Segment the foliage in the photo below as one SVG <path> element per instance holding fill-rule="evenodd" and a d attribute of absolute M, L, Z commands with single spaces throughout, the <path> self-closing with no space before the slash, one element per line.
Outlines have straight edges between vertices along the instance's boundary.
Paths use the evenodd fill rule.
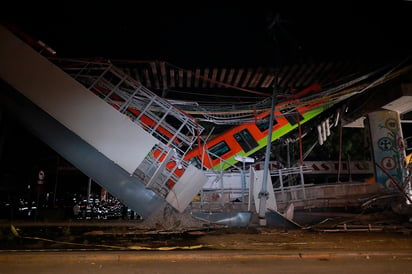
<path fill-rule="evenodd" d="M 305 160 L 318 160 L 316 161 L 338 160 L 341 154 L 341 160 L 370 160 L 370 151 L 367 145 L 365 136 L 366 132 L 363 128 L 342 128 L 342 140 L 340 141 L 340 127 L 335 127 L 331 129 L 331 134 L 322 145 L 317 144 L 313 150 Z M 317 137 L 312 135 L 303 140 L 303 150 L 306 151 L 313 143 Z"/>

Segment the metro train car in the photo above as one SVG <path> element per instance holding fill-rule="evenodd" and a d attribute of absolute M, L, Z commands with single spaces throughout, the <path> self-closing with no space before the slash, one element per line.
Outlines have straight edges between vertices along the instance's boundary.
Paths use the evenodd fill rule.
<path fill-rule="evenodd" d="M 200 168 L 219 170 L 225 170 L 238 163 L 234 156 L 250 156 L 267 146 L 269 130 L 269 121 L 270 111 L 267 111 L 256 117 L 256 123 L 244 124 L 233 127 L 220 135 L 206 142 L 203 146 L 194 148 L 186 154 L 185 159 Z M 322 100 L 299 107 L 297 109 L 287 108 L 288 104 L 299 101 L 301 97 L 311 93 L 317 92 L 322 89 L 317 83 L 291 96 L 291 100 L 277 105 L 275 109 L 271 141 L 272 142 L 284 136 L 308 121 L 319 115 L 325 110 L 325 106 L 322 104 Z"/>

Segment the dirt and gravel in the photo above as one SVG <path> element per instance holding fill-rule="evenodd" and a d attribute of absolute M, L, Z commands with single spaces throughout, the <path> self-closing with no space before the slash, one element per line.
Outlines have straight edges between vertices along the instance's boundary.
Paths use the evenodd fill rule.
<path fill-rule="evenodd" d="M 210 226 L 202 228 L 184 228 L 166 229 L 161 226 L 149 228 L 141 226 L 141 222 L 135 221 L 79 221 L 49 222 L 5 221 L 0 222 L 0 250 L 126 250 L 175 250 L 194 249 L 211 250 L 300 251 L 322 250 L 329 251 L 397 251 L 412 252 L 412 227 L 410 223 L 396 224 L 386 224 L 370 222 L 348 222 L 340 223 L 336 221 L 328 223 L 324 223 L 312 228 L 287 230 L 278 228 L 256 227 L 235 228 Z"/>
<path fill-rule="evenodd" d="M 296 273 L 315 274 L 328 273 L 410 273 L 410 263 L 412 259 L 412 228 L 409 222 L 397 223 L 392 218 L 384 221 L 369 216 L 361 219 L 341 221 L 332 220 L 311 228 L 287 230 L 278 228 L 258 227 L 235 228 L 210 226 L 183 229 L 176 226 L 166 228 L 159 224 L 149 228 L 139 221 L 39 221 L 35 222 L 21 221 L 0 221 L 0 273 L 12 273 L 16 274 L 31 273 L 79 273 L 200 273 Z"/>

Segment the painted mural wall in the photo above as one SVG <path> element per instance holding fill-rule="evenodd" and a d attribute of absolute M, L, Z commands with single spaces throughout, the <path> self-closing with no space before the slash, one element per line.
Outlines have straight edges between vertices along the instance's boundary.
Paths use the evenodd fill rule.
<path fill-rule="evenodd" d="M 405 170 L 406 158 L 406 154 L 399 113 L 387 110 L 373 112 L 368 114 L 368 121 L 372 147 L 372 151 L 375 164 L 375 173 L 376 181 L 390 190 L 396 191 L 403 187 L 404 180 L 406 175 Z"/>

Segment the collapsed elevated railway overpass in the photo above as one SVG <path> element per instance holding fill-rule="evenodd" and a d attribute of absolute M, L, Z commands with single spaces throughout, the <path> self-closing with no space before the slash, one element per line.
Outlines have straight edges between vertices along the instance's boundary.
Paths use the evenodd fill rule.
<path fill-rule="evenodd" d="M 166 93 L 160 94 L 152 91 L 142 84 L 138 71 L 117 67 L 112 62 L 47 59 L 3 26 L 0 31 L 2 43 L 0 49 L 1 63 L 0 67 L 1 87 L 1 108 L 15 116 L 26 127 L 63 157 L 88 176 L 145 218 L 167 203 L 182 213 L 208 179 L 203 171 L 184 159 L 188 152 L 202 145 L 199 139 L 204 128 L 200 121 L 232 124 L 239 120 L 250 124 L 256 114 L 268 110 L 271 87 L 277 73 L 283 75 L 279 85 L 285 89 L 293 82 L 296 89 L 290 89 L 279 105 L 284 115 L 310 103 L 322 103 L 329 107 L 340 104 L 372 88 L 409 73 L 409 66 L 374 69 L 365 74 L 348 79 L 350 68 L 336 65 L 313 66 L 307 69 L 294 67 L 272 71 L 237 69 L 204 70 L 191 73 L 182 69 L 167 67 L 163 64 L 150 64 L 152 81 L 147 68 L 142 70 L 147 77 L 144 83 L 158 90 L 171 86 L 183 86 L 186 82 L 186 90 L 193 87 L 214 88 L 218 79 L 226 82 L 220 82 L 222 87 L 230 88 L 230 92 L 237 90 L 248 92 L 257 87 L 264 88 L 257 93 L 265 99 L 251 104 L 243 110 L 227 111 L 227 104 L 218 109 L 211 109 L 205 104 L 194 108 L 192 103 L 185 106 L 181 98 L 174 98 L 179 101 L 173 104 L 171 99 L 165 99 Z M 325 83 L 325 89 L 319 92 L 298 96 L 297 88 L 318 82 Z M 407 111 L 410 95 L 408 86 L 396 100 L 401 99 L 402 111 Z M 327 68 L 346 73 L 332 79 Z"/>

